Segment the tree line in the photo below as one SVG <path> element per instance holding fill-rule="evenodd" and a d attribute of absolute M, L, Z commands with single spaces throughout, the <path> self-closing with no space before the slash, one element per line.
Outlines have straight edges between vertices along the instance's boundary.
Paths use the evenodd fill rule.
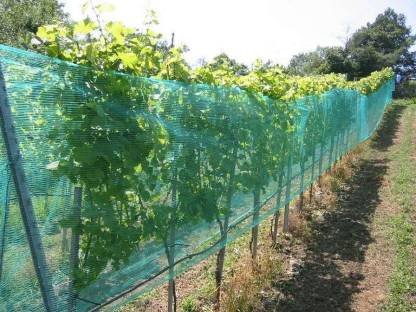
<path fill-rule="evenodd" d="M 396 73 L 401 75 L 404 80 L 408 79 L 415 75 L 416 71 L 416 51 L 412 51 L 411 48 L 416 42 L 416 36 L 412 34 L 412 28 L 406 25 L 406 18 L 403 14 L 399 14 L 389 7 L 383 13 L 378 15 L 374 22 L 370 23 L 354 32 L 347 40 L 344 46 L 336 47 L 318 47 L 315 51 L 294 55 L 287 68 L 290 73 L 298 75 L 311 75 L 331 73 L 342 73 L 347 75 L 349 79 L 355 79 L 367 76 L 372 72 L 387 67 L 393 67 Z"/>

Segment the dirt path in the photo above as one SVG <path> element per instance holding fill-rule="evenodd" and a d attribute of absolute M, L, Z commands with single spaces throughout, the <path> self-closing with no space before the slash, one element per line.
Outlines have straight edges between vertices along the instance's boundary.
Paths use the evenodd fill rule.
<path fill-rule="evenodd" d="M 393 252 L 388 236 L 388 222 L 399 209 L 388 199 L 389 178 L 388 173 L 389 163 L 388 156 L 389 148 L 400 141 L 403 130 L 400 121 L 404 106 L 395 105 L 388 113 L 378 133 L 363 153 L 363 157 L 354 170 L 355 174 L 338 192 L 337 208 L 326 212 L 322 220 L 311 222 L 312 237 L 303 248 L 302 258 L 296 266 L 293 273 L 285 279 L 277 281 L 275 286 L 279 294 L 272 311 L 376 311 L 380 303 L 385 299 L 387 292 L 387 282 L 392 268 Z"/>

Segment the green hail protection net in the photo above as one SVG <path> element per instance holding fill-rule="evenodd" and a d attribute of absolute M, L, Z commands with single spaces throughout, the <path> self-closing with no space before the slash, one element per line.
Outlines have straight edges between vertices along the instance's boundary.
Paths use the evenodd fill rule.
<path fill-rule="evenodd" d="M 31 238 L 26 232 L 16 190 L 4 137 L 0 138 L 0 311 L 87 311 L 105 306 L 116 299 L 137 296 L 181 273 L 240 236 L 298 196 L 341 156 L 369 137 L 376 129 L 391 99 L 394 83 L 390 80 L 372 94 L 365 96 L 353 90 L 340 89 L 290 102 L 277 101 L 258 94 L 249 93 L 240 89 L 142 78 L 110 72 L 102 72 L 0 45 L 0 65 L 6 88 L 0 92 L 7 97 L 22 156 L 23 166 L 36 220 L 32 226 L 38 230 L 42 247 L 34 250 L 37 256 L 45 260 L 46 266 L 35 268 L 30 248 Z M 42 288 L 38 273 L 43 270 L 49 289 Z M 52 304 L 49 308 L 44 304 L 45 295 Z"/>

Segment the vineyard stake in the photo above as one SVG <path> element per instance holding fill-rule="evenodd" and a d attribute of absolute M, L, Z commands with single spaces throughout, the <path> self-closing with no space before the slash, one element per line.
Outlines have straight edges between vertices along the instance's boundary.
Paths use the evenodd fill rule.
<path fill-rule="evenodd" d="M 303 209 L 304 197 L 304 185 L 305 173 L 304 175 L 305 167 L 305 162 L 303 153 L 302 151 L 301 162 L 301 173 L 300 190 L 301 192 L 299 196 L 300 200 L 298 210 L 299 213 L 301 213 Z"/>
<path fill-rule="evenodd" d="M 253 193 L 253 206 L 255 210 L 253 214 L 253 222 L 254 226 L 252 228 L 251 250 L 252 260 L 253 258 L 253 263 L 255 264 L 257 260 L 258 239 L 258 223 L 260 204 L 260 190 L 255 190 Z"/>
<path fill-rule="evenodd" d="M 315 162 L 316 150 L 316 146 L 314 143 L 313 147 L 312 156 L 311 163 L 312 161 L 311 168 L 311 177 L 309 191 L 309 203 L 313 202 L 312 201 L 312 199 L 313 193 L 312 195 L 313 189 L 314 180 Z"/>
<path fill-rule="evenodd" d="M 313 202 L 312 201 L 313 193 L 313 183 L 311 183 L 309 189 L 309 203 Z"/>
<path fill-rule="evenodd" d="M 284 168 L 282 168 L 280 173 L 279 174 L 278 187 L 276 195 L 275 213 L 274 213 L 272 221 L 272 232 L 271 230 L 272 241 L 275 246 L 277 239 L 278 224 L 280 213 L 280 207 L 282 191 L 283 184 Z"/>
<path fill-rule="evenodd" d="M 62 238 L 61 251 L 64 257 L 66 255 L 64 254 L 68 251 L 67 232 L 67 227 L 63 227 L 62 232 Z M 64 212 L 66 216 L 66 206 L 67 208 L 66 201 L 66 194 L 68 190 L 68 185 L 65 184 L 63 188 L 63 191 L 62 193 Z"/>
<path fill-rule="evenodd" d="M 300 199 L 298 211 L 300 213 L 302 213 L 303 209 L 304 201 L 304 192 L 300 192 L 302 193 L 299 196 L 299 201 Z"/>
<path fill-rule="evenodd" d="M 319 161 L 318 174 L 319 178 L 318 179 L 318 184 L 320 188 L 321 186 L 321 177 L 323 173 L 322 171 L 323 165 L 323 154 L 324 146 L 323 139 L 320 144 L 320 152 Z"/>
<path fill-rule="evenodd" d="M 79 263 L 79 252 L 81 224 L 81 218 L 82 196 L 82 187 L 75 187 L 74 190 L 73 215 L 71 221 L 75 223 L 72 224 L 71 235 L 70 258 L 70 268 L 71 272 L 69 288 L 69 298 L 68 311 L 71 312 L 76 311 L 76 303 L 77 293 L 75 289 L 75 285 L 76 271 L 78 267 Z"/>
<path fill-rule="evenodd" d="M 168 252 L 169 277 L 168 284 L 168 312 L 176 312 L 176 288 L 174 276 L 175 264 L 174 266 L 176 235 L 176 220 L 177 198 L 177 169 L 176 164 L 177 146 L 174 147 L 173 164 L 172 183 L 171 206 L 172 211 L 171 214 L 171 222 L 169 232 L 169 241 L 167 250 Z"/>
<path fill-rule="evenodd" d="M 286 205 L 285 203 L 284 214 L 284 218 L 283 231 L 284 233 L 288 233 L 289 229 L 289 203 L 290 199 L 292 176 L 291 178 L 292 164 L 292 153 L 293 149 L 292 148 L 292 143 L 288 158 L 288 170 L 286 188 L 285 199 Z"/>

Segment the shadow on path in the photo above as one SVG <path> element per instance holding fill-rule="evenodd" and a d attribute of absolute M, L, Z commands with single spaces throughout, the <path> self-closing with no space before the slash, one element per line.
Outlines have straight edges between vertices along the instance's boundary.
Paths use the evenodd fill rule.
<path fill-rule="evenodd" d="M 353 295 L 359 291 L 358 284 L 363 277 L 360 272 L 360 266 L 364 261 L 366 249 L 372 240 L 370 230 L 374 213 L 380 201 L 378 193 L 382 180 L 387 168 L 387 162 L 383 153 L 393 142 L 404 106 L 395 105 L 386 113 L 383 123 L 371 141 L 371 147 L 374 151 L 370 157 L 361 161 L 352 178 L 348 181 L 346 187 L 338 192 L 338 207 L 325 213 L 323 221 L 311 223 L 313 235 L 305 247 L 305 257 L 295 269 L 295 273 L 288 280 L 278 281 L 274 286 L 283 295 L 269 311 L 353 311 L 351 305 Z"/>

